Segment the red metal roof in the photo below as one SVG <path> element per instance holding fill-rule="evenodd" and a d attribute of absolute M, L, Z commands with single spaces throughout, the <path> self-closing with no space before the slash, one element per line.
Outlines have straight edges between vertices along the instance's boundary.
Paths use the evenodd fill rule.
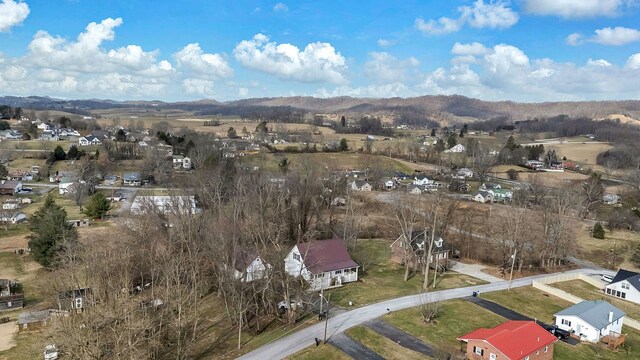
<path fill-rule="evenodd" d="M 297 244 L 299 250 L 303 261 L 306 268 L 313 273 L 317 274 L 329 271 L 358 267 L 358 264 L 353 261 L 349 255 L 346 247 L 342 239 L 335 238 L 330 240 L 318 240 Z"/>
<path fill-rule="evenodd" d="M 510 359 L 513 360 L 522 359 L 528 355 L 543 347 L 551 344 L 558 339 L 538 324 L 533 321 L 509 321 L 490 329 L 482 328 L 461 336 L 457 339 L 466 341 L 473 340 L 483 340 L 490 344 Z"/>

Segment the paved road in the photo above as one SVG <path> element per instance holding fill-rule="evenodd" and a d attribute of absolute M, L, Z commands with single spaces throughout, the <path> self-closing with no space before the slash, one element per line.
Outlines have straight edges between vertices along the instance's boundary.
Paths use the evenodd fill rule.
<path fill-rule="evenodd" d="M 413 295 L 389 300 L 352 310 L 334 317 L 330 316 L 328 323 L 328 338 L 332 338 L 352 327 L 357 326 L 386 314 L 388 310 L 395 311 L 418 306 L 421 302 L 421 298 L 427 301 L 442 301 L 467 297 L 474 291 L 487 292 L 504 290 L 508 289 L 508 281 L 502 281 L 496 283 L 432 292 L 425 299 L 424 295 Z M 281 359 L 300 351 L 313 344 L 314 337 L 323 338 L 324 323 L 318 323 L 263 346 L 239 358 L 240 359 Z M 543 278 L 554 274 L 543 274 L 513 280 L 511 288 L 530 286 L 534 280 Z M 610 271 L 591 269 L 576 269 L 564 273 L 583 273 L 589 275 L 600 274 L 604 272 L 614 274 Z"/>
<path fill-rule="evenodd" d="M 419 339 L 379 319 L 377 319 L 364 323 L 363 325 L 371 329 L 381 335 L 395 342 L 399 345 L 409 349 L 426 355 L 430 357 L 435 357 L 435 350 L 430 346 Z"/>
<path fill-rule="evenodd" d="M 341 333 L 333 337 L 328 343 L 339 349 L 343 352 L 355 359 L 378 360 L 384 360 L 384 358 L 372 350 L 366 347 L 360 343 L 352 339 L 345 334 Z"/>

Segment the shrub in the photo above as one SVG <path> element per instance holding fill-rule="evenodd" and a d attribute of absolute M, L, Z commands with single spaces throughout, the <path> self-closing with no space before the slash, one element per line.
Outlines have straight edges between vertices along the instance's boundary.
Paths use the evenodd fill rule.
<path fill-rule="evenodd" d="M 604 239 L 605 237 L 605 231 L 602 225 L 598 222 L 594 225 L 592 233 L 592 237 L 598 239 Z"/>

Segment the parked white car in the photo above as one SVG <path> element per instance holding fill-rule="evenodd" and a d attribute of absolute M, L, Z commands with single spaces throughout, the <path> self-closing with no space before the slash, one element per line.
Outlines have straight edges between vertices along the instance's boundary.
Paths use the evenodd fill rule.
<path fill-rule="evenodd" d="M 59 353 L 57 348 L 56 345 L 50 344 L 45 346 L 44 353 L 44 359 L 47 360 L 57 360 L 59 357 Z"/>
<path fill-rule="evenodd" d="M 608 283 L 611 283 L 613 279 L 612 276 L 607 275 L 603 274 L 601 277 L 601 280 Z"/>

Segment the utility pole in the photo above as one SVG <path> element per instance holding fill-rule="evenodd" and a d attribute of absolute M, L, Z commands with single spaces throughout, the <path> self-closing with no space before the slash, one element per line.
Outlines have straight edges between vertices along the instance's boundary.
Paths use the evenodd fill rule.
<path fill-rule="evenodd" d="M 327 306 L 327 310 L 325 320 L 324 335 L 323 342 L 326 343 L 327 341 L 327 331 L 329 315 L 329 311 L 330 307 L 329 302 L 331 294 L 329 294 L 329 298 L 327 300 L 328 305 Z"/>
<path fill-rule="evenodd" d="M 517 249 L 515 249 L 514 253 L 512 256 L 512 263 L 510 273 L 510 278 L 509 283 L 508 290 L 509 292 L 511 287 L 512 281 L 513 273 L 515 262 L 517 251 Z"/>
<path fill-rule="evenodd" d="M 615 260 L 616 244 L 616 240 L 614 239 L 613 255 L 612 262 L 612 269 L 616 270 L 615 269 Z"/>

